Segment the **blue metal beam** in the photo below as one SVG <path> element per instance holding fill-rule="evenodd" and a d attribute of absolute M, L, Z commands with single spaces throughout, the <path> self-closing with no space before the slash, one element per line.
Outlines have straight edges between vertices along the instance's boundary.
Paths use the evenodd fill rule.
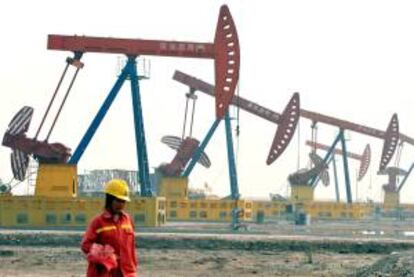
<path fill-rule="evenodd" d="M 410 168 L 406 175 L 402 181 L 400 185 L 397 190 L 399 192 L 400 192 L 409 176 L 410 176 L 411 173 L 414 168 L 414 163 L 413 163 Z"/>
<path fill-rule="evenodd" d="M 235 162 L 235 158 L 233 146 L 232 132 L 231 127 L 231 123 L 229 115 L 229 114 L 228 110 L 225 115 L 225 124 L 227 143 L 228 160 L 229 174 L 230 182 L 231 194 L 231 198 L 234 200 L 238 200 L 240 197 L 238 186 L 237 174 Z"/>
<path fill-rule="evenodd" d="M 146 145 L 141 102 L 139 85 L 135 57 L 128 57 L 128 61 L 110 92 L 84 135 L 69 162 L 71 164 L 77 164 L 101 123 L 106 114 L 126 79 L 129 77 L 131 84 L 131 89 L 133 108 L 135 129 L 136 147 L 138 162 L 138 168 L 139 180 L 141 187 L 141 196 L 153 196 L 149 174 L 149 166 Z"/>
<path fill-rule="evenodd" d="M 336 200 L 339 204 L 340 200 L 340 195 L 339 186 L 337 170 L 336 162 L 335 158 L 335 154 L 333 154 L 332 158 L 333 166 L 334 178 L 335 184 Z"/>
<path fill-rule="evenodd" d="M 131 90 L 133 107 L 135 129 L 136 149 L 138 160 L 138 170 L 140 186 L 141 196 L 149 197 L 154 195 L 153 194 L 151 183 L 149 175 L 149 164 L 146 145 L 144 126 L 141 101 L 140 94 L 140 90 L 135 57 L 128 57 L 128 63 L 131 64 L 129 77 L 130 77 Z"/>
<path fill-rule="evenodd" d="M 343 163 L 344 168 L 345 182 L 346 187 L 347 203 L 351 204 L 352 202 L 352 196 L 350 180 L 348 163 L 347 152 L 345 139 L 343 130 L 341 128 L 340 134 L 341 138 Z"/>
<path fill-rule="evenodd" d="M 326 164 L 327 164 L 328 161 L 335 148 L 337 143 L 339 142 L 341 133 L 343 131 L 340 131 L 340 132 L 335 139 L 333 143 L 326 154 L 323 160 L 323 163 Z M 310 182 L 310 186 L 315 187 L 317 183 L 318 175 L 313 178 L 312 178 Z"/>
<path fill-rule="evenodd" d="M 128 75 L 131 67 L 131 63 L 127 63 L 123 69 L 121 73 L 113 87 L 93 120 L 87 130 L 80 142 L 74 153 L 70 159 L 68 163 L 71 164 L 78 164 L 78 163 L 84 152 L 94 135 L 97 129 L 100 125 L 102 121 L 122 86 Z"/>
<path fill-rule="evenodd" d="M 195 165 L 200 158 L 204 150 L 214 133 L 218 126 L 221 121 L 221 119 L 216 119 L 213 123 L 205 138 L 194 153 L 189 163 L 184 171 L 181 176 L 186 177 L 188 177 L 192 171 Z"/>
<path fill-rule="evenodd" d="M 333 144 L 332 144 L 324 158 L 324 163 L 327 164 L 330 157 L 335 152 L 333 152 L 338 142 L 341 141 L 344 170 L 347 199 L 347 203 L 352 203 L 352 195 L 350 182 L 348 162 L 346 145 L 344 137 L 344 130 L 342 129 L 341 128 L 339 133 L 335 139 Z M 333 156 L 332 159 L 334 163 L 334 171 L 336 187 L 336 194 L 337 202 L 339 202 L 339 191 L 337 179 L 337 177 L 336 166 L 335 161 Z M 316 176 L 310 181 L 310 185 L 314 188 L 317 184 L 318 176 Z"/>
<path fill-rule="evenodd" d="M 228 164 L 229 168 L 229 174 L 231 195 L 231 199 L 235 200 L 235 207 L 232 211 L 232 225 L 231 225 L 234 230 L 238 230 L 240 221 L 239 219 L 241 210 L 237 207 L 237 203 L 240 197 L 238 186 L 237 175 L 235 163 L 235 159 L 233 146 L 233 142 L 231 130 L 231 124 L 229 115 L 228 110 L 225 114 L 225 124 L 227 143 Z M 189 163 L 186 168 L 182 174 L 183 177 L 188 177 L 192 171 L 194 167 L 197 162 L 221 121 L 221 119 L 216 119 L 202 142 L 196 150 L 193 155 Z"/>
<path fill-rule="evenodd" d="M 333 151 L 332 155 L 327 163 L 329 165 L 332 161 L 333 165 L 333 167 L 335 186 L 336 200 L 339 204 L 340 200 L 340 195 L 338 179 L 337 173 L 337 169 L 335 157 L 335 153 Z M 321 179 L 320 176 L 322 175 L 317 175 L 316 178 L 314 185 L 314 187 L 316 187 Z"/>

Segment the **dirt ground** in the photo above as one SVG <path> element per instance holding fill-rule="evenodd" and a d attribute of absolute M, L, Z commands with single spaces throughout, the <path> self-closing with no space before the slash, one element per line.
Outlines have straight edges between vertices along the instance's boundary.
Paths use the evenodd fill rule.
<path fill-rule="evenodd" d="M 139 276 L 250 276 L 254 275 L 259 276 L 343 276 L 349 274 L 356 273 L 356 269 L 373 264 L 385 256 L 383 255 L 346 254 L 291 252 L 264 251 L 196 250 L 170 249 L 160 250 L 138 249 L 139 261 Z M 1 246 L 0 251 L 0 276 L 31 276 L 35 277 L 46 276 L 85 276 L 86 262 L 78 248 L 72 247 L 67 248 L 57 247 L 25 247 Z"/>
<path fill-rule="evenodd" d="M 228 225 L 213 224 L 171 223 L 164 228 L 142 230 L 136 234 L 138 246 L 139 268 L 138 276 L 306 276 L 414 276 L 414 238 L 401 236 L 402 231 L 412 230 L 414 222 L 389 222 L 383 225 L 360 222 L 351 224 L 324 222 L 315 224 L 310 227 L 300 228 L 286 224 L 252 225 L 248 232 L 229 232 Z M 79 246 L 83 231 L 4 230 L 0 229 L 0 277 L 11 276 L 85 276 L 86 262 Z M 364 235 L 367 228 L 373 237 Z"/>

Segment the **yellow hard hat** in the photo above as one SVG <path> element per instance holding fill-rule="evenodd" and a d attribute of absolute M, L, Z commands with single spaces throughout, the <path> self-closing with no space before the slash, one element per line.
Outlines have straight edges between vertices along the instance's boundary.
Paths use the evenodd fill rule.
<path fill-rule="evenodd" d="M 121 200 L 130 201 L 129 194 L 129 188 L 127 182 L 123 180 L 119 179 L 113 179 L 111 180 L 105 184 L 104 192 L 113 196 Z"/>

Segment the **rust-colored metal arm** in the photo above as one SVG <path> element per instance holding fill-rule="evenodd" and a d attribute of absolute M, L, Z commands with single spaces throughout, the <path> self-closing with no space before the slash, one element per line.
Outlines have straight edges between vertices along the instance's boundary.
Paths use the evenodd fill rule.
<path fill-rule="evenodd" d="M 323 123 L 338 127 L 381 139 L 385 139 L 386 132 L 373 128 L 332 117 L 303 109 L 300 109 L 300 116 L 314 121 Z M 274 123 L 279 124 L 280 114 L 263 107 L 255 103 L 240 97 L 234 96 L 231 103 L 245 110 Z M 204 81 L 187 74 L 179 71 L 175 71 L 173 79 L 193 88 L 209 95 L 214 96 L 214 86 Z M 406 142 L 414 146 L 414 139 L 403 134 L 399 134 L 399 138 L 402 142 Z"/>
<path fill-rule="evenodd" d="M 56 35 L 52 34 L 48 36 L 48 50 L 59 50 L 85 53 L 89 52 L 102 53 L 123 54 L 132 56 L 145 55 L 167 56 L 196 58 L 214 58 L 214 44 L 210 43 L 202 43 L 155 40 L 130 39 L 103 37 L 79 36 Z"/>
<path fill-rule="evenodd" d="M 327 151 L 331 148 L 327 145 L 307 140 L 306 143 L 306 145 L 310 146 L 310 147 Z M 351 152 L 347 152 L 347 157 L 360 161 L 362 159 L 362 155 L 356 154 Z M 344 152 L 340 149 L 335 149 L 334 152 L 335 154 L 342 155 L 343 153 Z"/>
<path fill-rule="evenodd" d="M 339 127 L 345 130 L 348 130 L 363 134 L 374 137 L 384 139 L 386 132 L 370 127 L 350 122 L 350 121 L 343 120 L 336 118 L 324 115 L 314 112 L 303 109 L 301 109 L 300 114 L 302 117 L 310 119 L 314 121 L 323 123 Z M 403 135 L 405 141 L 413 145 L 414 145 L 414 139 L 401 134 L 400 138 L 403 142 Z"/>
<path fill-rule="evenodd" d="M 216 117 L 222 119 L 234 95 L 239 76 L 240 58 L 240 50 L 238 37 L 236 27 L 229 10 L 227 6 L 223 5 L 220 9 L 217 24 L 216 31 L 213 43 L 178 41 L 131 39 L 103 37 L 77 36 L 58 35 L 54 34 L 48 36 L 48 49 L 53 50 L 57 50 L 70 51 L 80 53 L 94 52 L 101 53 L 124 54 L 129 56 L 150 55 L 195 58 L 205 58 L 214 59 L 215 65 L 215 81 Z"/>
<path fill-rule="evenodd" d="M 277 124 L 278 124 L 282 115 L 278 113 L 264 107 L 263 107 L 256 103 L 238 96 L 234 96 L 231 102 L 231 104 L 239 107 L 251 113 Z M 176 70 L 173 76 L 173 79 L 186 85 L 194 89 L 214 97 L 214 86 L 202 80 L 189 75 L 180 71 Z"/>

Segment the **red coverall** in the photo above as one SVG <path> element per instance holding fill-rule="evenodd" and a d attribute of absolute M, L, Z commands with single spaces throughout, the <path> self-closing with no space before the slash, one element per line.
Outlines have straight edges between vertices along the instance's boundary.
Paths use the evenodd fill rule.
<path fill-rule="evenodd" d="M 118 257 L 118 267 L 108 272 L 98 268 L 96 264 L 88 263 L 87 277 L 119 276 L 128 277 L 135 277 L 136 276 L 137 261 L 135 251 L 135 243 L 134 226 L 132 221 L 127 213 L 123 212 L 118 216 L 114 216 L 106 210 L 104 212 L 94 218 L 89 225 L 81 244 L 81 248 L 84 253 L 88 254 L 93 243 L 96 243 L 104 245 L 109 244 L 114 248 L 116 256 Z"/>

